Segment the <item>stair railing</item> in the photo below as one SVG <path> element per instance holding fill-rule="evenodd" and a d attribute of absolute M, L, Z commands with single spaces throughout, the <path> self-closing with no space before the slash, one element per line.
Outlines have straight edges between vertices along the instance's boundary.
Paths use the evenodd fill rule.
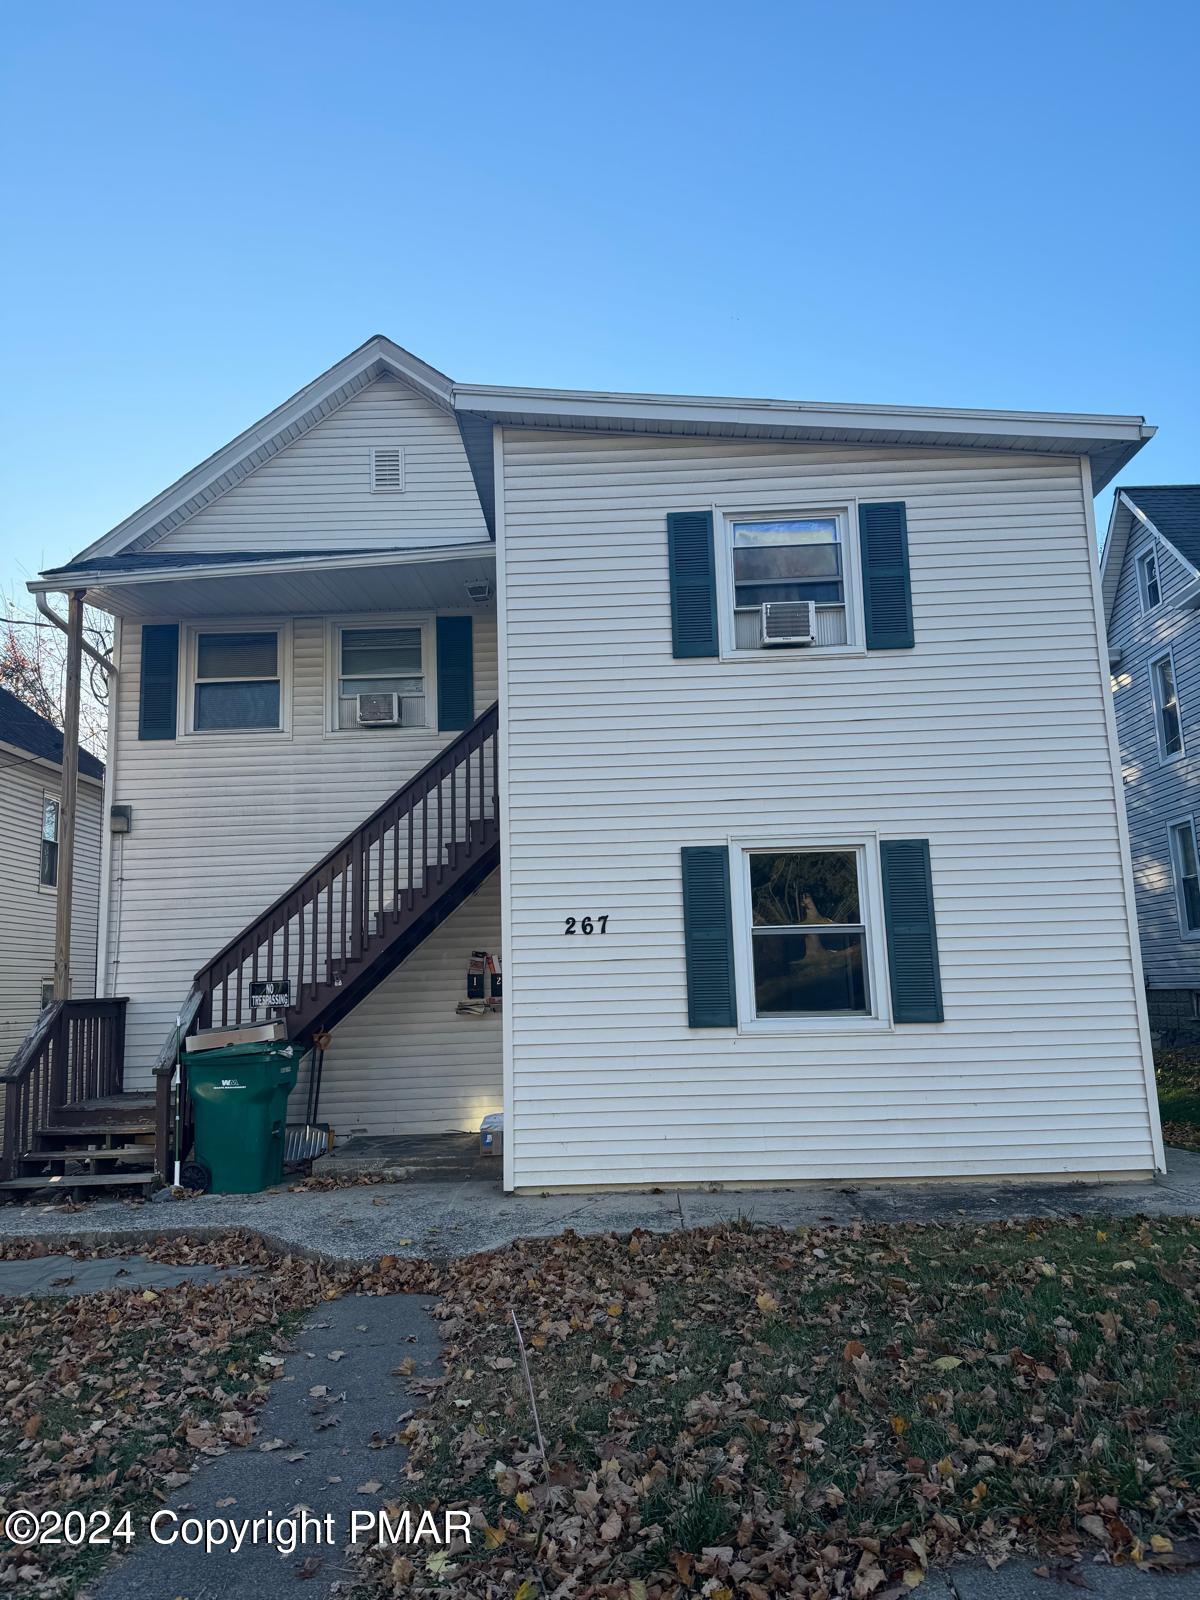
<path fill-rule="evenodd" d="M 224 947 L 195 975 L 200 997 L 197 1026 L 236 1026 L 251 1019 L 249 984 L 262 980 L 291 982 L 292 1005 L 300 1009 L 367 963 L 392 928 L 410 920 L 437 895 L 447 873 L 494 844 L 499 826 L 498 706 L 494 704 Z"/>
<path fill-rule="evenodd" d="M 40 1015 L 33 1028 L 0 1076 L 0 1089 L 3 1093 L 3 1134 L 0 1149 L 0 1180 L 18 1175 L 21 1156 L 30 1151 L 38 1134 L 53 1121 L 53 1113 L 62 1107 L 118 1093 L 122 1090 L 126 998 L 79 999 L 52 1002 Z"/>

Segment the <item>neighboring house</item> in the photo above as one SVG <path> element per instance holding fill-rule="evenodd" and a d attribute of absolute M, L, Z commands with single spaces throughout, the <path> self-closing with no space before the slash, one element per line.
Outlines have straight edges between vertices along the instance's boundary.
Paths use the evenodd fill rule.
<path fill-rule="evenodd" d="M 107 784 L 125 831 L 107 838 L 100 992 L 128 998 L 123 1090 L 157 1087 L 162 1171 L 174 1029 L 247 1020 L 264 981 L 287 982 L 292 1037 L 330 1031 L 319 1112 L 344 1136 L 468 1129 L 503 1109 L 505 1187 L 1147 1173 L 1162 1166 L 1095 567 L 1092 498 L 1153 433 L 1141 419 L 548 391 L 459 385 L 382 337 L 371 340 L 34 589 L 80 589 L 116 619 L 118 667 Z M 503 964 L 502 1013 L 486 971 L 467 988 L 472 951 Z"/>
<path fill-rule="evenodd" d="M 62 733 L 6 689 L 0 688 L 0 917 L 0 1071 L 14 1053 L 53 994 L 61 789 Z M 72 995 L 95 995 L 103 764 L 81 750 L 71 948 Z"/>
<path fill-rule="evenodd" d="M 1150 1022 L 1169 1041 L 1200 1040 L 1200 485 L 1162 485 L 1117 488 L 1102 558 L 1102 575 L 1115 705 L 1123 771 Z"/>

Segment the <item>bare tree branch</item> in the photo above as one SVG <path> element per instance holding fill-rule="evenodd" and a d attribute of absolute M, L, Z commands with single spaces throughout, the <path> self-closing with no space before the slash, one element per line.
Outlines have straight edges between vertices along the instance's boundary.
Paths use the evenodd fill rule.
<path fill-rule="evenodd" d="M 0 625 L 0 684 L 61 730 L 63 723 L 67 645 L 66 636 L 55 627 L 44 625 L 32 602 L 9 595 L 0 595 L 5 620 Z M 107 732 L 109 683 L 107 673 L 86 657 L 80 695 L 80 746 L 102 759 L 105 753 Z M 84 637 L 101 654 L 111 659 L 113 640 L 112 620 L 104 613 L 85 606 Z"/>

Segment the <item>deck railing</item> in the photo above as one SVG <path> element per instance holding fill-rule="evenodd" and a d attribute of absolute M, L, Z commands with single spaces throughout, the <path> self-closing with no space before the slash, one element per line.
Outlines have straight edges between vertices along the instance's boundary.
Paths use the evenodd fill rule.
<path fill-rule="evenodd" d="M 0 1180 L 18 1175 L 21 1156 L 31 1149 L 37 1135 L 52 1122 L 57 1109 L 121 1092 L 122 1084 L 126 998 L 86 999 L 55 1001 L 40 1014 L 38 1021 L 0 1076 L 0 1090 L 3 1094 L 3 1138 L 0 1147 Z"/>

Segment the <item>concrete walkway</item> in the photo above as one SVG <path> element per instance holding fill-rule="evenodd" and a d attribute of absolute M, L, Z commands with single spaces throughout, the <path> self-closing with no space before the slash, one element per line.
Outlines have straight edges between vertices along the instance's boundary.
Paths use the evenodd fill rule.
<path fill-rule="evenodd" d="M 49 1255 L 27 1259 L 0 1260 L 0 1297 L 65 1297 L 113 1289 L 134 1290 L 170 1288 L 182 1283 L 211 1282 L 228 1273 L 241 1274 L 246 1268 L 225 1268 L 207 1264 L 168 1265 L 136 1256 L 78 1259 L 63 1255 Z"/>
<path fill-rule="evenodd" d="M 127 1557 L 108 1571 L 92 1592 L 94 1600 L 160 1600 L 173 1596 L 210 1600 L 253 1595 L 256 1600 L 318 1600 L 346 1587 L 350 1563 L 343 1550 L 350 1541 L 352 1512 L 379 1511 L 394 1492 L 406 1451 L 385 1441 L 396 1432 L 401 1416 L 418 1405 L 393 1369 L 412 1358 L 414 1377 L 433 1376 L 438 1368 L 438 1337 L 425 1300 L 415 1296 L 349 1297 L 323 1304 L 309 1315 L 259 1417 L 259 1430 L 252 1445 L 202 1461 L 193 1479 L 172 1494 L 158 1515 L 157 1542 L 143 1523 Z M 302 1507 L 311 1513 L 304 1540 L 286 1555 L 287 1527 L 247 1532 L 240 1549 L 230 1548 L 239 1522 L 253 1518 L 298 1519 Z M 210 1550 L 182 1542 L 185 1518 L 209 1524 L 213 1541 L 228 1524 L 229 1541 Z"/>
<path fill-rule="evenodd" d="M 412 1182 L 321 1191 L 279 1190 L 249 1197 L 219 1196 L 144 1204 L 98 1201 L 73 1211 L 53 1206 L 0 1206 L 0 1239 L 119 1241 L 135 1244 L 153 1236 L 211 1237 L 234 1229 L 250 1229 L 279 1249 L 337 1260 L 364 1261 L 389 1253 L 416 1258 L 459 1257 L 499 1247 L 519 1238 L 552 1236 L 569 1229 L 585 1234 L 699 1227 L 734 1218 L 786 1226 L 885 1222 L 968 1223 L 1013 1218 L 1063 1216 L 1081 1212 L 1115 1215 L 1200 1215 L 1200 1153 L 1171 1150 L 1167 1177 L 1153 1183 L 917 1184 L 705 1191 L 701 1190 L 505 1196 L 494 1183 Z"/>

